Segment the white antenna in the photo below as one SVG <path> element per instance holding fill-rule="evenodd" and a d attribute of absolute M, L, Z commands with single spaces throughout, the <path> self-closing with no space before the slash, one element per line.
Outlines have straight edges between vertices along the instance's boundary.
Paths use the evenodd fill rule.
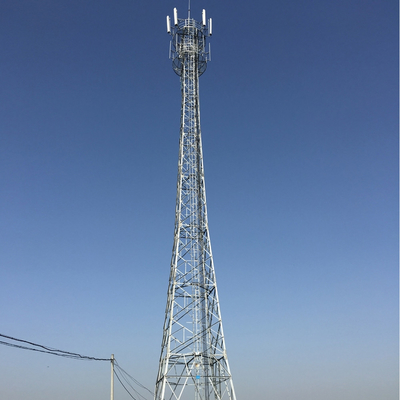
<path fill-rule="evenodd" d="M 210 18 L 209 21 L 209 34 L 211 37 L 212 33 L 212 18 Z"/>
<path fill-rule="evenodd" d="M 170 17 L 168 16 L 166 17 L 167 29 L 167 33 L 170 33 L 171 31 L 170 21 Z"/>
<path fill-rule="evenodd" d="M 173 13 L 174 11 L 174 25 L 177 26 L 178 24 L 178 19 L 177 8 L 174 8 Z"/>
<path fill-rule="evenodd" d="M 202 25 L 205 26 L 206 24 L 206 11 L 204 8 L 202 11 Z"/>

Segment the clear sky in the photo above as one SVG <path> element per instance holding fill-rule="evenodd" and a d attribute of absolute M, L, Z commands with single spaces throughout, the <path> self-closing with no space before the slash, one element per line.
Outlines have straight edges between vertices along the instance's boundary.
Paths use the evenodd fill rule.
<path fill-rule="evenodd" d="M 210 229 L 228 353 L 238 400 L 398 400 L 398 2 L 394 0 L 334 0 L 228 1 L 192 0 L 192 16 L 200 19 L 202 7 L 213 20 L 212 60 L 200 81 L 202 130 Z M 180 111 L 180 85 L 168 58 L 169 39 L 164 19 L 177 6 L 180 17 L 186 15 L 187 1 L 3 0 L 0 5 L 0 262 L 1 280 L 0 301 L 1 333 L 66 350 L 103 358 L 113 353 L 123 368 L 153 390 L 157 372 L 173 236 Z M 109 363 L 76 361 L 0 346 L 0 398 L 10 400 L 74 399 L 98 400 L 109 399 Z M 123 400 L 130 398 L 116 383 L 116 397 Z"/>

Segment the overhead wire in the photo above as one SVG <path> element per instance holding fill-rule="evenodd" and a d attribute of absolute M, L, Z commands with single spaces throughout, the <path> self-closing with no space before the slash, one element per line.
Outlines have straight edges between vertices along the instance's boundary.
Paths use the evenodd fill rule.
<path fill-rule="evenodd" d="M 116 360 L 115 361 L 115 365 L 119 370 L 130 378 L 135 384 L 144 389 L 148 392 L 153 396 L 154 396 L 154 393 L 149 389 L 143 385 L 133 377 L 120 366 Z"/>
<path fill-rule="evenodd" d="M 33 351 L 45 353 L 57 356 L 69 358 L 82 360 L 99 361 L 111 361 L 111 358 L 100 358 L 82 355 L 78 353 L 70 352 L 52 348 L 47 346 L 24 340 L 1 334 L 0 333 L 0 337 L 2 337 L 14 341 L 28 344 L 32 346 L 38 347 L 39 348 L 34 348 L 7 342 L 3 341 L 0 341 L 0 344 L 16 348 Z"/>
<path fill-rule="evenodd" d="M 126 385 L 128 385 L 133 391 L 141 400 L 147 400 L 146 397 L 145 397 L 138 392 L 132 385 L 120 370 L 118 370 L 121 375 L 122 379 L 125 381 Z M 126 386 L 125 388 L 124 386 L 125 390 L 127 390 Z M 116 373 L 115 369 L 114 372 Z"/>
<path fill-rule="evenodd" d="M 153 396 L 153 392 L 143 385 L 121 367 L 115 359 L 107 358 L 100 358 L 82 355 L 78 353 L 71 352 L 53 348 L 29 341 L 8 336 L 0 333 L 0 337 L 17 342 L 22 344 L 12 343 L 0 340 L 0 344 L 11 347 L 16 348 L 38 352 L 49 354 L 56 356 L 81 360 L 100 361 L 114 361 L 114 373 L 121 385 L 125 389 L 132 399 L 137 400 L 123 383 L 116 370 L 120 373 L 127 386 L 129 386 L 139 398 L 141 400 L 148 400 L 137 391 L 129 381 L 129 378 L 135 384 L 148 392 Z M 26 344 L 34 347 L 29 347 L 23 344 Z"/>
<path fill-rule="evenodd" d="M 129 391 L 122 382 L 120 378 L 114 369 L 114 373 L 120 383 L 125 390 L 130 396 L 132 399 L 137 400 Z"/>

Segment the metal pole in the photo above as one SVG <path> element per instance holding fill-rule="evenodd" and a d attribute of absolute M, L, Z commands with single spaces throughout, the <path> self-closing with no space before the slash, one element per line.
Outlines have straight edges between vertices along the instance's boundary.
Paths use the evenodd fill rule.
<path fill-rule="evenodd" d="M 111 400 L 114 400 L 114 354 L 112 354 L 111 357 Z"/>

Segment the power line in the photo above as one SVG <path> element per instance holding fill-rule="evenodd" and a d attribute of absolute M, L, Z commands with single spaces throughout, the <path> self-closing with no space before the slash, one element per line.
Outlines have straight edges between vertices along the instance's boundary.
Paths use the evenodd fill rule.
<path fill-rule="evenodd" d="M 121 375 L 122 378 L 126 383 L 141 400 L 147 400 L 146 397 L 145 397 L 136 390 L 130 382 L 129 383 L 128 377 L 132 379 L 137 385 L 147 390 L 151 393 L 150 391 L 133 378 L 128 374 L 120 367 L 117 365 L 115 365 L 116 368 Z M 116 372 L 115 368 L 114 371 L 115 372 Z M 128 390 L 125 388 L 124 386 L 125 390 Z"/>
<path fill-rule="evenodd" d="M 114 373 L 117 378 L 123 387 L 130 396 L 132 399 L 137 400 L 129 391 L 122 382 L 115 370 L 114 369 Z"/>
<path fill-rule="evenodd" d="M 25 340 L 12 337 L 6 335 L 0 334 L 0 337 L 13 341 L 26 344 L 35 347 L 29 347 L 25 345 L 15 343 L 11 343 L 6 341 L 0 340 L 0 344 L 11 347 L 16 348 L 38 352 L 49 354 L 56 356 L 62 357 L 82 360 L 99 361 L 112 361 L 112 359 L 106 358 L 99 358 L 82 355 L 78 353 L 71 352 L 57 349 L 46 346 Z M 121 367 L 114 358 L 115 366 L 121 374 L 122 377 L 126 383 L 136 394 L 140 398 L 146 400 L 146 398 L 142 395 L 129 383 L 128 378 L 130 378 L 135 384 L 149 392 L 152 396 L 154 394 L 147 388 L 139 382 L 128 373 Z M 137 400 L 126 387 L 117 373 L 114 369 L 114 373 L 120 383 L 130 396 L 132 399 Z"/>
<path fill-rule="evenodd" d="M 148 392 L 153 396 L 154 396 L 154 393 L 134 378 L 121 367 L 115 359 L 115 365 L 121 373 L 122 374 L 124 374 L 130 378 L 135 384 L 144 389 Z"/>
<path fill-rule="evenodd" d="M 76 353 L 56 349 L 46 346 L 28 341 L 1 334 L 0 333 L 0 337 L 2 337 L 14 341 L 28 344 L 32 346 L 38 347 L 39 348 L 34 348 L 16 344 L 3 341 L 0 341 L 0 344 L 16 348 L 50 354 L 57 356 L 75 359 L 97 361 L 112 361 L 108 358 L 99 358 L 87 356 Z"/>

